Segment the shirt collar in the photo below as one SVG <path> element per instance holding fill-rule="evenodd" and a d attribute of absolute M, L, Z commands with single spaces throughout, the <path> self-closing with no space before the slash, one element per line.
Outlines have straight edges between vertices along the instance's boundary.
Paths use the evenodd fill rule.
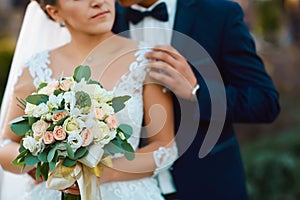
<path fill-rule="evenodd" d="M 131 8 L 137 10 L 141 11 L 142 12 L 147 11 L 151 11 L 154 7 L 160 3 L 164 2 L 165 4 L 166 2 L 168 12 L 170 15 L 171 10 L 175 8 L 177 0 L 159 0 L 156 2 L 148 8 L 143 7 L 137 4 L 132 5 Z"/>

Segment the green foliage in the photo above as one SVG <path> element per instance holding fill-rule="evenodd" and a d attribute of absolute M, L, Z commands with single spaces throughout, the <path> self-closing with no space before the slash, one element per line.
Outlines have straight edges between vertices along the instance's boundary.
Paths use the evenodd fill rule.
<path fill-rule="evenodd" d="M 26 99 L 27 102 L 35 105 L 38 105 L 42 103 L 48 103 L 46 102 L 50 99 L 49 98 L 47 95 L 41 94 L 35 94 L 33 95 L 29 95 Z"/>
<path fill-rule="evenodd" d="M 12 59 L 14 52 L 14 45 L 9 38 L 2 38 L 4 39 L 0 39 L 0 67 L 1 71 L 0 76 L 0 85 L 2 86 L 0 90 L 0 101 L 2 98 L 6 83 L 8 74 L 12 60 Z M 1 102 L 0 104 L 1 106 Z"/>
<path fill-rule="evenodd" d="M 30 127 L 29 123 L 27 119 L 23 119 L 25 120 L 15 123 L 11 124 L 11 128 L 10 126 L 11 129 L 16 135 L 21 136 L 25 135 L 30 129 L 31 131 L 31 125 Z"/>
<path fill-rule="evenodd" d="M 292 200 L 300 199 L 300 160 L 299 156 L 300 148 L 300 134 L 299 136 L 300 127 L 288 132 L 284 133 L 276 137 L 262 139 L 254 143 L 249 144 L 242 149 L 242 151 L 246 172 L 248 191 L 250 200 L 279 200 L 283 199 Z"/>
<path fill-rule="evenodd" d="M 90 79 L 91 75 L 91 71 L 89 67 L 87 66 L 79 66 L 75 69 L 74 74 L 74 76 L 73 77 L 76 82 L 80 82 L 83 78 L 84 79 L 87 81 Z"/>
<path fill-rule="evenodd" d="M 76 99 L 76 105 L 80 106 L 78 107 L 80 108 L 91 107 L 91 103 L 92 104 L 90 96 L 86 92 L 82 91 L 78 91 L 78 93 L 77 91 L 75 95 Z"/>
<path fill-rule="evenodd" d="M 281 28 L 282 20 L 282 1 L 280 0 L 270 0 L 266 1 L 257 1 L 256 4 L 256 11 L 255 9 L 256 17 L 256 28 L 258 32 L 262 35 L 264 39 L 268 41 L 273 43 L 278 41 L 277 37 Z"/>
<path fill-rule="evenodd" d="M 123 96 L 121 96 L 113 98 L 112 101 L 112 106 L 114 109 L 115 113 L 119 112 L 121 110 L 125 107 L 125 104 L 123 104 L 131 98 L 131 97 L 127 95 Z"/>

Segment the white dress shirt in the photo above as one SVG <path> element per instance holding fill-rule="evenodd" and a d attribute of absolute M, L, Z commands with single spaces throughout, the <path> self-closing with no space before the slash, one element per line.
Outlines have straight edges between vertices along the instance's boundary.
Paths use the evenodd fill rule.
<path fill-rule="evenodd" d="M 131 8 L 136 10 L 143 11 L 150 11 L 158 4 L 162 2 L 166 2 L 169 18 L 169 20 L 165 22 L 160 21 L 150 16 L 145 17 L 142 21 L 136 24 L 135 25 L 131 23 L 129 24 L 130 30 L 130 35 L 132 39 L 139 41 L 143 41 L 150 45 L 154 46 L 157 45 L 167 45 L 171 44 L 172 33 L 175 19 L 176 9 L 176 4 L 177 0 L 159 0 L 149 8 L 145 8 L 138 5 L 132 5 Z"/>
<path fill-rule="evenodd" d="M 129 23 L 130 33 L 131 38 L 137 41 L 144 41 L 148 45 L 152 46 L 159 45 L 171 45 L 172 33 L 175 19 L 176 9 L 177 0 L 159 0 L 149 8 L 145 8 L 138 5 L 132 5 L 131 8 L 137 10 L 142 11 L 150 11 L 158 4 L 162 2 L 166 2 L 169 18 L 169 20 L 165 22 L 160 21 L 150 16 L 146 17 L 138 23 L 136 24 Z M 156 177 L 158 181 L 162 194 L 168 194 L 176 192 L 176 191 L 170 171 L 166 170 L 167 171 L 160 172 Z"/>

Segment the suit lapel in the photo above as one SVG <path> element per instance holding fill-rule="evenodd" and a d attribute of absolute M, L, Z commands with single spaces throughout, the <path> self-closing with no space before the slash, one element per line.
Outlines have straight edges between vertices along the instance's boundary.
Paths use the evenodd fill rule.
<path fill-rule="evenodd" d="M 177 3 L 177 8 L 176 15 L 174 23 L 174 30 L 185 34 L 189 32 L 190 28 L 192 27 L 192 23 L 195 19 L 196 14 L 197 10 L 194 5 L 195 3 L 196 5 L 197 0 L 178 0 Z"/>

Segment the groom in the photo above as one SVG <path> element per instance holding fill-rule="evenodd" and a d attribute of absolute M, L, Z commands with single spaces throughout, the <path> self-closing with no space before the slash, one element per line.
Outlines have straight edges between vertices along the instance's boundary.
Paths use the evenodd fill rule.
<path fill-rule="evenodd" d="M 176 196 L 168 199 L 197 200 L 243 200 L 247 198 L 245 175 L 239 148 L 233 127 L 233 123 L 271 123 L 279 113 L 278 94 L 272 81 L 265 69 L 261 58 L 257 55 L 253 38 L 243 20 L 243 13 L 241 7 L 235 2 L 223 0 L 118 0 L 115 25 L 113 30 L 117 33 L 136 28 L 144 28 L 148 26 L 174 30 L 190 37 L 204 48 L 213 60 L 217 67 L 224 83 L 226 95 L 226 101 L 220 100 L 220 104 L 226 102 L 226 119 L 216 145 L 205 157 L 199 158 L 199 152 L 211 122 L 221 120 L 212 116 L 212 101 L 207 83 L 201 73 L 203 66 L 191 65 L 183 58 L 195 53 L 184 39 L 172 35 L 171 39 L 160 34 L 153 36 L 146 32 L 140 34 L 130 33 L 131 37 L 140 36 L 132 39 L 145 40 L 151 38 L 158 39 L 165 38 L 175 49 L 169 46 L 160 46 L 148 54 L 148 58 L 160 61 L 151 63 L 149 67 L 167 72 L 162 74 L 152 70 L 148 75 L 159 81 L 174 93 L 174 101 L 193 105 L 192 99 L 196 98 L 199 103 L 200 115 L 196 120 L 197 113 L 192 110 L 189 115 L 183 121 L 196 121 L 198 128 L 196 132 L 190 131 L 187 123 L 180 121 L 180 112 L 178 105 L 174 107 L 176 127 L 183 126 L 184 133 L 176 133 L 180 135 L 184 134 L 188 137 L 195 133 L 195 137 L 186 150 L 184 141 L 177 139 L 180 157 L 173 166 L 172 173 L 177 192 Z M 181 56 L 174 56 L 177 52 L 181 52 Z M 147 11 L 144 15 L 137 11 Z M 153 15 L 152 10 L 159 10 Z"/>

